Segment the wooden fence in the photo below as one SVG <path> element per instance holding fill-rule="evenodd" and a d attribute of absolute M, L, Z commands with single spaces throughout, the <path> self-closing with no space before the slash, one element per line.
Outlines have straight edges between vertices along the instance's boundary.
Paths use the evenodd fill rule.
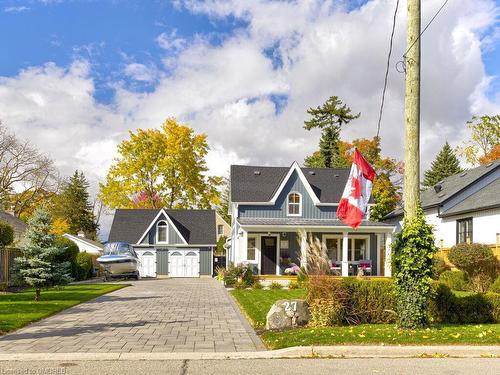
<path fill-rule="evenodd" d="M 449 248 L 440 248 L 437 253 L 437 257 L 438 256 L 444 259 L 446 263 L 451 264 L 451 263 L 448 258 Z M 500 244 L 495 244 L 491 245 L 488 245 L 491 249 L 496 258 L 500 260 Z"/>
<path fill-rule="evenodd" d="M 3 248 L 5 249 L 0 249 L 0 283 L 4 283 L 8 284 L 11 282 L 12 274 L 12 267 L 14 264 L 14 259 L 21 255 L 21 251 L 17 249 L 7 248 Z"/>

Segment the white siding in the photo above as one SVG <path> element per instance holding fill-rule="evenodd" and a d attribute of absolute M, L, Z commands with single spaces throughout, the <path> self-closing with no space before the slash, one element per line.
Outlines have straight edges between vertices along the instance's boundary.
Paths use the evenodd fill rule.
<path fill-rule="evenodd" d="M 459 215 L 451 217 L 441 218 L 437 217 L 437 209 L 426 210 L 426 219 L 427 223 L 432 224 L 435 228 L 434 232 L 436 239 L 436 245 L 439 247 L 449 248 L 456 244 L 456 221 L 465 218 L 473 217 L 473 242 L 488 244 L 496 244 L 496 234 L 500 232 L 500 208 L 487 210 L 472 213 Z M 402 220 L 398 223 L 402 226 Z"/>

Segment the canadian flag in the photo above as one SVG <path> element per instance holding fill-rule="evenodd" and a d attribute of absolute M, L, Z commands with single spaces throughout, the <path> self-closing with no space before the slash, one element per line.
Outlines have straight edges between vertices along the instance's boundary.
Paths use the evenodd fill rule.
<path fill-rule="evenodd" d="M 355 148 L 354 158 L 349 177 L 337 209 L 337 217 L 344 223 L 356 229 L 359 226 L 366 211 L 369 199 L 371 194 L 373 181 L 375 177 L 375 172 L 372 167 L 358 150 Z"/>

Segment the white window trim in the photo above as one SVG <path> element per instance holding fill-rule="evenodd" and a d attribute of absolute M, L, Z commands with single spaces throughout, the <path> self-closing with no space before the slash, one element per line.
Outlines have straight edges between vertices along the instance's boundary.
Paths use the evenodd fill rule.
<path fill-rule="evenodd" d="M 169 223 L 166 221 L 168 220 L 161 220 L 157 222 L 156 227 L 156 234 L 155 243 L 158 244 L 168 244 L 169 242 Z M 166 228 L 166 241 L 160 241 L 159 238 L 159 227 L 161 223 L 164 223 Z"/>
<path fill-rule="evenodd" d="M 250 263 L 254 264 L 258 264 L 259 263 L 260 251 L 259 241 L 260 239 L 259 235 L 253 234 L 249 234 L 248 236 L 247 234 L 247 239 L 245 253 L 245 260 Z M 252 260 L 248 259 L 248 240 L 252 238 L 252 239 L 255 239 L 255 259 Z"/>
<path fill-rule="evenodd" d="M 287 195 L 286 201 L 287 209 L 287 216 L 302 216 L 302 206 L 303 202 L 302 198 L 302 194 L 296 191 L 290 191 Z M 290 206 L 289 198 L 291 194 L 297 194 L 299 197 L 299 213 L 297 214 L 291 214 L 289 210 Z"/>
<path fill-rule="evenodd" d="M 322 237 L 322 244 L 325 248 L 326 250 L 326 241 L 329 239 L 336 239 L 337 241 L 337 261 L 340 262 L 342 261 L 342 241 L 343 237 L 342 235 L 334 234 L 323 234 Z M 332 258 L 329 260 L 333 262 Z"/>
<path fill-rule="evenodd" d="M 188 243 L 187 242 L 179 231 L 177 227 L 174 225 L 169 216 L 164 209 L 161 209 L 153 220 L 150 224 L 137 243 L 137 245 L 141 245 L 141 243 L 156 222 L 157 222 L 161 215 L 164 215 L 168 224 L 172 226 L 182 241 L 183 245 L 188 245 Z"/>

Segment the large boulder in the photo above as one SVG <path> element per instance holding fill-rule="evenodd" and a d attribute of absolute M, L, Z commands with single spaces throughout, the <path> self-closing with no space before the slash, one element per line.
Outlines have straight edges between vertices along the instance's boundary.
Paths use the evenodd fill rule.
<path fill-rule="evenodd" d="M 309 307 L 306 301 L 298 299 L 291 299 L 287 300 L 279 300 L 274 303 L 266 317 L 266 329 L 271 330 L 278 330 L 306 325 L 309 320 Z"/>

